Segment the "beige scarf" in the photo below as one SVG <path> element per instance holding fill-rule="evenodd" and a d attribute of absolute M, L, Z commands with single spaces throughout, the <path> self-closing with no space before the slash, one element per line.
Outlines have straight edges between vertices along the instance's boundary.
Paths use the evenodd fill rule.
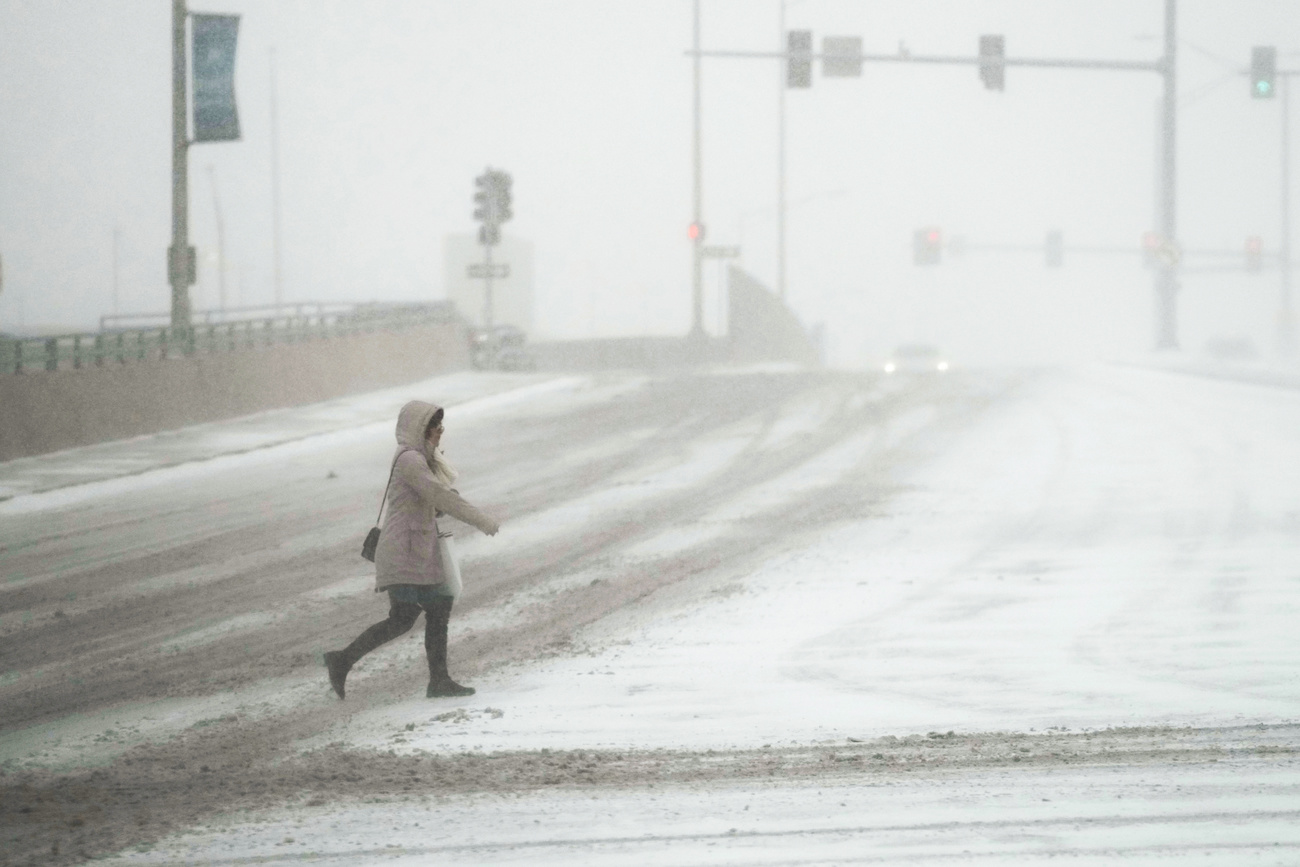
<path fill-rule="evenodd" d="M 457 470 L 450 463 L 441 449 L 434 449 L 432 457 L 428 462 L 431 470 L 437 480 L 448 487 L 452 487 L 459 474 Z"/>

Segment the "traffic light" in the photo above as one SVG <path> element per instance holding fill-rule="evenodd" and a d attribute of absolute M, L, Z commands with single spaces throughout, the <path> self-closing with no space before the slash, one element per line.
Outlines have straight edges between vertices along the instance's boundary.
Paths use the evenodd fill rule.
<path fill-rule="evenodd" d="M 476 190 L 474 194 L 475 208 L 473 215 L 474 219 L 480 222 L 487 223 L 495 222 L 495 211 L 496 203 L 493 188 L 493 179 L 489 170 L 475 179 Z"/>
<path fill-rule="evenodd" d="M 704 227 L 699 223 L 693 222 L 688 227 L 688 238 L 692 241 L 702 241 L 704 236 Z"/>
<path fill-rule="evenodd" d="M 476 191 L 474 195 L 475 207 L 474 218 L 483 224 L 479 234 L 480 243 L 486 245 L 495 245 L 500 239 L 499 225 L 512 218 L 511 199 L 512 178 L 508 173 L 490 168 L 475 179 Z"/>
<path fill-rule="evenodd" d="M 476 206 L 472 217 L 479 222 L 484 222 L 488 220 L 490 215 L 488 201 L 488 195 L 486 191 L 481 189 L 475 192 L 474 197 Z"/>
<path fill-rule="evenodd" d="M 1262 267 L 1262 239 L 1258 236 L 1251 236 L 1246 239 L 1245 248 L 1245 257 L 1247 270 L 1252 271 L 1260 271 Z"/>
<path fill-rule="evenodd" d="M 1251 92 L 1253 98 L 1271 98 L 1275 95 L 1276 61 L 1277 51 L 1275 46 L 1256 46 L 1252 48 L 1251 63 Z"/>
<path fill-rule="evenodd" d="M 1050 268 L 1059 268 L 1063 266 L 1064 252 L 1063 233 L 1059 230 L 1052 230 L 1047 233 L 1045 241 L 1045 254 L 1046 266 Z"/>
<path fill-rule="evenodd" d="M 914 265 L 935 265 L 941 263 L 942 237 L 940 229 L 936 227 L 925 227 L 914 231 Z"/>
<path fill-rule="evenodd" d="M 787 32 L 786 85 L 790 88 L 810 88 L 812 81 L 812 32 L 808 30 L 793 30 Z"/>
<path fill-rule="evenodd" d="M 986 89 L 1004 91 L 1005 49 L 1004 35 L 982 35 L 979 39 L 979 71 L 980 77 Z"/>
<path fill-rule="evenodd" d="M 498 216 L 497 223 L 503 223 L 510 220 L 513 216 L 512 207 L 512 177 L 506 172 L 497 172 L 497 180 Z"/>

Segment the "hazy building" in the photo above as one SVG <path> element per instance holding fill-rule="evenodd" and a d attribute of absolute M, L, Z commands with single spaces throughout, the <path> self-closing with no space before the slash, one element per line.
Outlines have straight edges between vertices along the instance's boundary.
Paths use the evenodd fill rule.
<path fill-rule="evenodd" d="M 508 265 L 508 276 L 493 279 L 492 320 L 494 324 L 511 324 L 531 333 L 534 321 L 533 243 L 503 233 L 500 243 L 491 250 L 494 266 Z M 484 263 L 484 249 L 477 241 L 477 234 L 448 234 L 444 240 L 445 283 L 447 295 L 470 324 L 480 325 L 484 324 L 486 280 L 470 276 L 470 266 Z"/>

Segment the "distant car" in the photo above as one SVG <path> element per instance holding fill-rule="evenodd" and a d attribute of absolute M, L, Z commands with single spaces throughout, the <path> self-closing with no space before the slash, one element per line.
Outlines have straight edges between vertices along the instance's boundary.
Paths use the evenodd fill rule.
<path fill-rule="evenodd" d="M 470 344 L 471 362 L 476 369 L 491 369 L 516 371 L 536 369 L 535 359 L 526 348 L 527 335 L 519 328 L 509 325 L 500 325 L 487 329 L 475 329 L 470 334 Z"/>
<path fill-rule="evenodd" d="M 883 367 L 886 374 L 904 373 L 943 373 L 949 369 L 949 363 L 937 347 L 923 344 L 907 344 L 897 346 Z"/>

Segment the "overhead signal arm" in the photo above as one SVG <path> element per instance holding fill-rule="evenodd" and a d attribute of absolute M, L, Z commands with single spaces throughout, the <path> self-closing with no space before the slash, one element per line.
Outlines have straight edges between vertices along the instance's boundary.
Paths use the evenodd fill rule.
<path fill-rule="evenodd" d="M 981 56 L 941 55 L 920 55 L 911 53 L 847 55 L 839 51 L 828 52 L 723 50 L 710 49 L 697 51 L 686 50 L 685 54 L 692 57 L 762 59 L 806 62 L 810 64 L 814 61 L 841 64 L 848 62 L 871 62 L 940 65 L 989 66 L 990 58 Z M 1164 72 L 1164 60 L 1138 61 L 1075 58 L 1020 58 L 1003 56 L 1001 63 L 1006 67 L 1015 66 L 1045 68 Z M 789 84 L 793 87 L 808 87 L 803 84 Z M 790 31 L 792 35 L 809 31 Z"/>

